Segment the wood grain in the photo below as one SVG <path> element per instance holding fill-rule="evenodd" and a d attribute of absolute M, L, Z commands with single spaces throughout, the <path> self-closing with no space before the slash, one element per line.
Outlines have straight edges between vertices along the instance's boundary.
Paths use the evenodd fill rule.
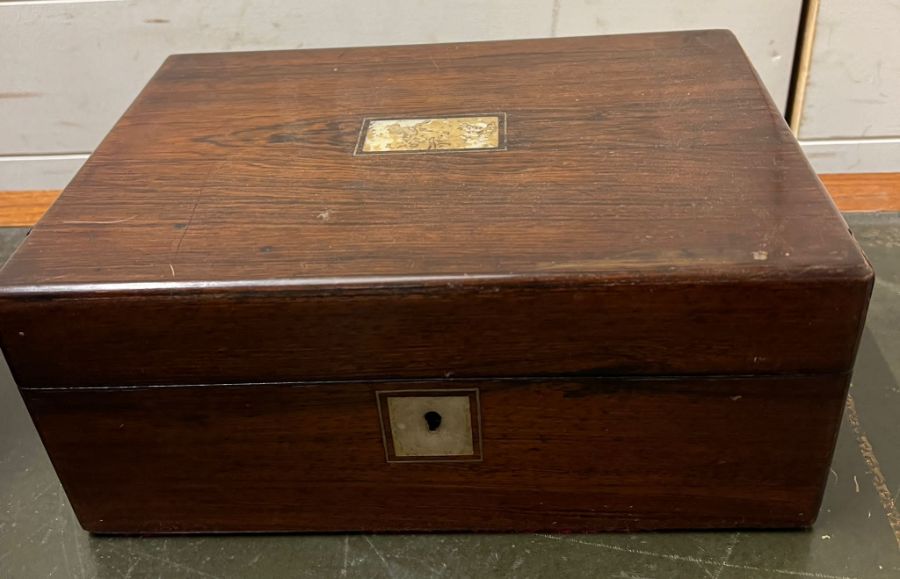
<path fill-rule="evenodd" d="M 269 1 L 265 10 L 249 11 L 245 0 L 208 0 L 186 3 L 181 0 L 155 0 L 151 3 L 136 3 L 126 12 L 118 2 L 0 2 L 4 12 L 0 22 L 0 53 L 18 57 L 4 61 L 2 80 L 16 79 L 16 83 L 4 82 L 0 92 L 14 91 L 11 98 L 0 98 L 0 155 L 92 151 L 168 53 L 261 50 L 280 47 L 371 46 L 391 43 L 454 42 L 551 36 L 551 0 L 494 0 L 473 5 L 465 2 L 398 2 L 382 0 L 361 4 L 359 0 Z M 698 4 L 660 4 L 651 0 L 624 3 L 605 1 L 598 3 L 564 2 L 552 35 L 563 37 L 656 28 L 695 29 L 714 25 L 734 29 L 780 107 L 786 103 L 801 0 L 711 0 Z M 29 168 L 44 165 L 52 175 L 43 179 L 58 183 L 55 164 L 29 160 Z M 35 28 L 19 26 L 21 22 L 36 22 Z M 72 170 L 64 163 L 64 174 Z"/>
<path fill-rule="evenodd" d="M 859 251 L 732 35 L 723 31 L 380 48 L 188 55 L 170 58 L 82 169 L 3 272 L 2 284 L 55 286 L 72 284 L 153 283 L 288 279 L 331 280 L 349 276 L 537 275 L 654 277 L 676 270 L 739 276 L 789 275 L 809 269 L 853 270 L 863 262 Z M 423 155 L 353 156 L 363 118 L 463 114 L 496 110 L 507 114 L 508 150 Z"/>
<path fill-rule="evenodd" d="M 578 530 L 809 525 L 815 515 L 874 279 L 868 263 L 730 32 L 698 32 L 461 44 L 176 56 L 169 58 L 0 274 L 0 344 L 83 525 L 97 532 L 284 530 Z M 483 390 L 483 462 L 473 465 L 387 465 L 372 388 L 447 387 L 471 384 Z M 506 115 L 506 149 L 424 154 L 354 155 L 363 119 L 482 114 L 488 110 Z"/>
<path fill-rule="evenodd" d="M 840 212 L 886 211 L 900 211 L 900 173 L 855 173 L 851 174 L 825 174 L 819 175 Z M 0 227 L 15 226 L 30 226 L 37 222 L 59 196 L 60 191 L 0 191 Z"/>
<path fill-rule="evenodd" d="M 29 387 L 463 376 L 668 374 L 849 371 L 871 284 L 871 269 L 730 32 L 699 32 L 403 47 L 189 55 L 169 59 L 0 274 L 0 338 L 20 385 Z M 443 115 L 491 110 L 507 113 L 507 151 L 353 156 L 363 118 Z M 71 324 L 79 324 L 80 340 L 67 339 Z"/>
<path fill-rule="evenodd" d="M 848 382 L 846 375 L 796 377 L 621 380 L 614 379 L 465 381 L 406 383 L 347 383 L 93 390 L 26 390 L 22 392 L 82 526 L 93 532 L 112 533 L 275 531 L 590 531 L 680 528 L 794 527 L 811 525 L 818 510 Z M 484 443 L 483 462 L 386 463 L 374 394 L 377 389 L 449 387 L 480 388 Z"/>
<path fill-rule="evenodd" d="M 851 370 L 871 288 L 871 280 L 810 277 L 794 282 L 668 279 L 655 282 L 510 279 L 456 281 L 424 280 L 378 284 L 367 281 L 334 289 L 298 286 L 251 290 L 244 288 L 178 288 L 149 292 L 89 292 L 49 298 L 43 295 L 9 294 L 0 304 L 2 345 L 18 385 L 29 388 L 356 379 L 594 375 L 760 374 L 810 372 L 846 372 Z"/>
<path fill-rule="evenodd" d="M 869 211 L 900 211 L 900 173 L 843 174 L 828 174 L 819 176 L 840 210 L 846 212 Z"/>
<path fill-rule="evenodd" d="M 819 175 L 840 212 L 888 211 L 900 211 L 900 173 L 855 173 L 851 174 L 825 174 Z M 0 227 L 15 226 L 30 226 L 37 222 L 59 196 L 60 191 L 0 191 Z"/>
<path fill-rule="evenodd" d="M 39 220 L 60 195 L 60 191 L 0 191 L 0 227 L 12 227 L 31 226 Z"/>

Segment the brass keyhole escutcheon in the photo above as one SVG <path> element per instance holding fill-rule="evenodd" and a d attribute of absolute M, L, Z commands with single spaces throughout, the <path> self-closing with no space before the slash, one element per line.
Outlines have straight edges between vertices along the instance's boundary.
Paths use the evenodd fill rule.
<path fill-rule="evenodd" d="M 428 426 L 428 430 L 432 432 L 436 431 L 440 427 L 442 420 L 442 416 L 437 412 L 433 411 L 429 411 L 424 414 L 424 418 Z"/>
<path fill-rule="evenodd" d="M 481 461 L 480 418 L 480 409 L 477 389 L 430 389 L 419 390 L 377 391 L 376 396 L 381 423 L 387 462 L 456 461 Z"/>

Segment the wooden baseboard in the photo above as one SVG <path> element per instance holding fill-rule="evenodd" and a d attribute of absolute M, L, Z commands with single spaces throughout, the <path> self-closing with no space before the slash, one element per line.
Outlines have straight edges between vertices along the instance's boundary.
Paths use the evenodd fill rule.
<path fill-rule="evenodd" d="M 839 209 L 844 212 L 879 211 L 900 211 L 900 173 L 868 173 L 864 174 L 833 174 L 821 175 L 822 180 L 828 189 Z M 30 227 L 39 219 L 59 196 L 60 191 L 0 191 L 0 227 Z"/>
<path fill-rule="evenodd" d="M 900 211 L 900 173 L 889 173 L 835 174 L 828 174 L 820 176 L 839 209 L 843 212 L 888 211 Z"/>
<path fill-rule="evenodd" d="M 51 191 L 0 191 L 0 227 L 31 227 L 58 198 L 60 191 L 53 190 Z"/>

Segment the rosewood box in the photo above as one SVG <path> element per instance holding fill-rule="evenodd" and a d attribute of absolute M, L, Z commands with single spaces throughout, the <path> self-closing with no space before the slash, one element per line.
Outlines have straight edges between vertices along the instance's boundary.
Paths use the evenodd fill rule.
<path fill-rule="evenodd" d="M 571 531 L 809 526 L 819 507 L 873 280 L 870 267 L 735 39 L 725 30 L 462 44 L 172 56 L 159 70 L 0 274 L 0 340 L 15 379 L 78 518 L 86 530 L 99 533 L 290 531 Z"/>

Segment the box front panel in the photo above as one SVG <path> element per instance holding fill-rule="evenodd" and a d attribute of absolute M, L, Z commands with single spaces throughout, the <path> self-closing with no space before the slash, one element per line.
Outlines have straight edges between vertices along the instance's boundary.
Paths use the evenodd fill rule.
<path fill-rule="evenodd" d="M 846 393 L 848 376 L 803 377 L 448 381 L 164 387 L 116 389 L 24 389 L 23 394 L 81 524 L 90 531 L 106 533 L 269 531 L 587 531 L 680 528 L 789 527 L 809 525 L 816 516 Z M 424 453 L 426 460 L 403 460 Z"/>
<path fill-rule="evenodd" d="M 426 287 L 346 288 L 339 290 L 257 290 L 231 295 L 202 290 L 127 295 L 104 293 L 49 298 L 36 295 L 15 300 L 0 295 L 0 343 L 20 388 L 46 388 L 365 380 L 499 377 L 598 375 L 829 374 L 847 372 L 852 366 L 873 280 L 823 280 L 808 282 L 760 280 L 739 282 L 698 277 L 691 282 L 611 283 L 581 279 L 569 285 L 513 279 L 455 285 L 435 281 Z"/>

